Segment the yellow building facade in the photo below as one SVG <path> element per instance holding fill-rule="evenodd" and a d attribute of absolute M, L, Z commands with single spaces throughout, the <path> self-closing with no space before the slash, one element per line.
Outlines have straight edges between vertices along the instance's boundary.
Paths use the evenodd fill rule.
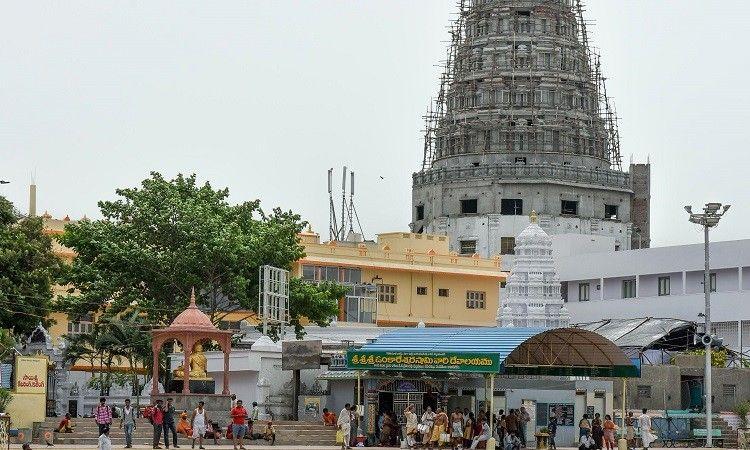
<path fill-rule="evenodd" d="M 413 326 L 423 323 L 427 326 L 494 326 L 499 300 L 500 285 L 505 282 L 507 274 L 501 270 L 500 255 L 490 259 L 481 258 L 477 255 L 466 257 L 449 251 L 448 241 L 446 236 L 408 233 L 392 233 L 378 234 L 376 242 L 322 242 L 318 234 L 309 231 L 300 234 L 306 256 L 295 263 L 293 274 L 310 282 L 333 281 L 347 285 L 350 291 L 339 303 L 339 321 L 390 326 Z"/>

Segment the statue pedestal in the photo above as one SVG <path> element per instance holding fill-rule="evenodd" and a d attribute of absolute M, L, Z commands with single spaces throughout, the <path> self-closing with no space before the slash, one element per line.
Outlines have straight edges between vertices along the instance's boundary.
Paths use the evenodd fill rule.
<path fill-rule="evenodd" d="M 191 393 L 200 394 L 215 394 L 215 381 L 212 379 L 201 380 L 203 379 L 195 380 L 191 379 L 189 382 L 189 389 Z M 172 379 L 169 384 L 167 391 L 175 393 L 182 393 L 183 387 L 183 380 Z"/>
<path fill-rule="evenodd" d="M 165 405 L 169 398 L 173 398 L 175 410 L 179 412 L 186 411 L 189 417 L 192 412 L 197 406 L 199 401 L 203 401 L 205 410 L 209 413 L 209 418 L 223 427 L 230 421 L 231 399 L 231 395 L 215 394 L 203 394 L 190 392 L 190 394 L 176 393 L 161 393 L 151 396 L 151 401 L 154 402 L 158 399 L 162 399 Z M 194 380 L 197 381 L 205 381 L 203 380 Z M 180 390 L 182 385 L 180 383 Z"/>

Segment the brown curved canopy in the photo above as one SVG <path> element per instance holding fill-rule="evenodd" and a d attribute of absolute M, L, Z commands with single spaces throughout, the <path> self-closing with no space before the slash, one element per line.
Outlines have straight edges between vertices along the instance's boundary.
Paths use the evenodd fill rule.
<path fill-rule="evenodd" d="M 510 374 L 559 375 L 610 377 L 639 377 L 639 370 L 617 345 L 603 336 L 591 331 L 575 328 L 559 328 L 545 331 L 530 337 L 514 349 L 505 359 L 503 373 Z"/>

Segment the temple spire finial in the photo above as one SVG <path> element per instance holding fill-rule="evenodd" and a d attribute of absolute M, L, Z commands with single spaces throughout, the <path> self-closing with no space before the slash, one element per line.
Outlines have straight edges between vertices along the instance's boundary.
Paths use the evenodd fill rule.
<path fill-rule="evenodd" d="M 530 216 L 530 222 L 533 223 L 537 223 L 538 219 L 538 218 L 537 214 L 535 210 L 532 210 Z"/>
<path fill-rule="evenodd" d="M 195 290 L 193 286 L 191 289 L 191 292 L 190 303 L 189 307 L 196 308 Z"/>

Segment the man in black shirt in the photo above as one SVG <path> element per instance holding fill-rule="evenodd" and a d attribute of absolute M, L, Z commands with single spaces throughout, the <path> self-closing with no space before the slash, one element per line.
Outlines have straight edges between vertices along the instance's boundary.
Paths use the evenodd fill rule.
<path fill-rule="evenodd" d="M 175 409 L 172 398 L 168 398 L 166 406 L 164 408 L 163 428 L 165 444 L 167 450 L 170 446 L 169 437 L 170 430 L 173 438 L 173 448 L 179 448 L 177 438 L 177 433 L 175 423 Z"/>

